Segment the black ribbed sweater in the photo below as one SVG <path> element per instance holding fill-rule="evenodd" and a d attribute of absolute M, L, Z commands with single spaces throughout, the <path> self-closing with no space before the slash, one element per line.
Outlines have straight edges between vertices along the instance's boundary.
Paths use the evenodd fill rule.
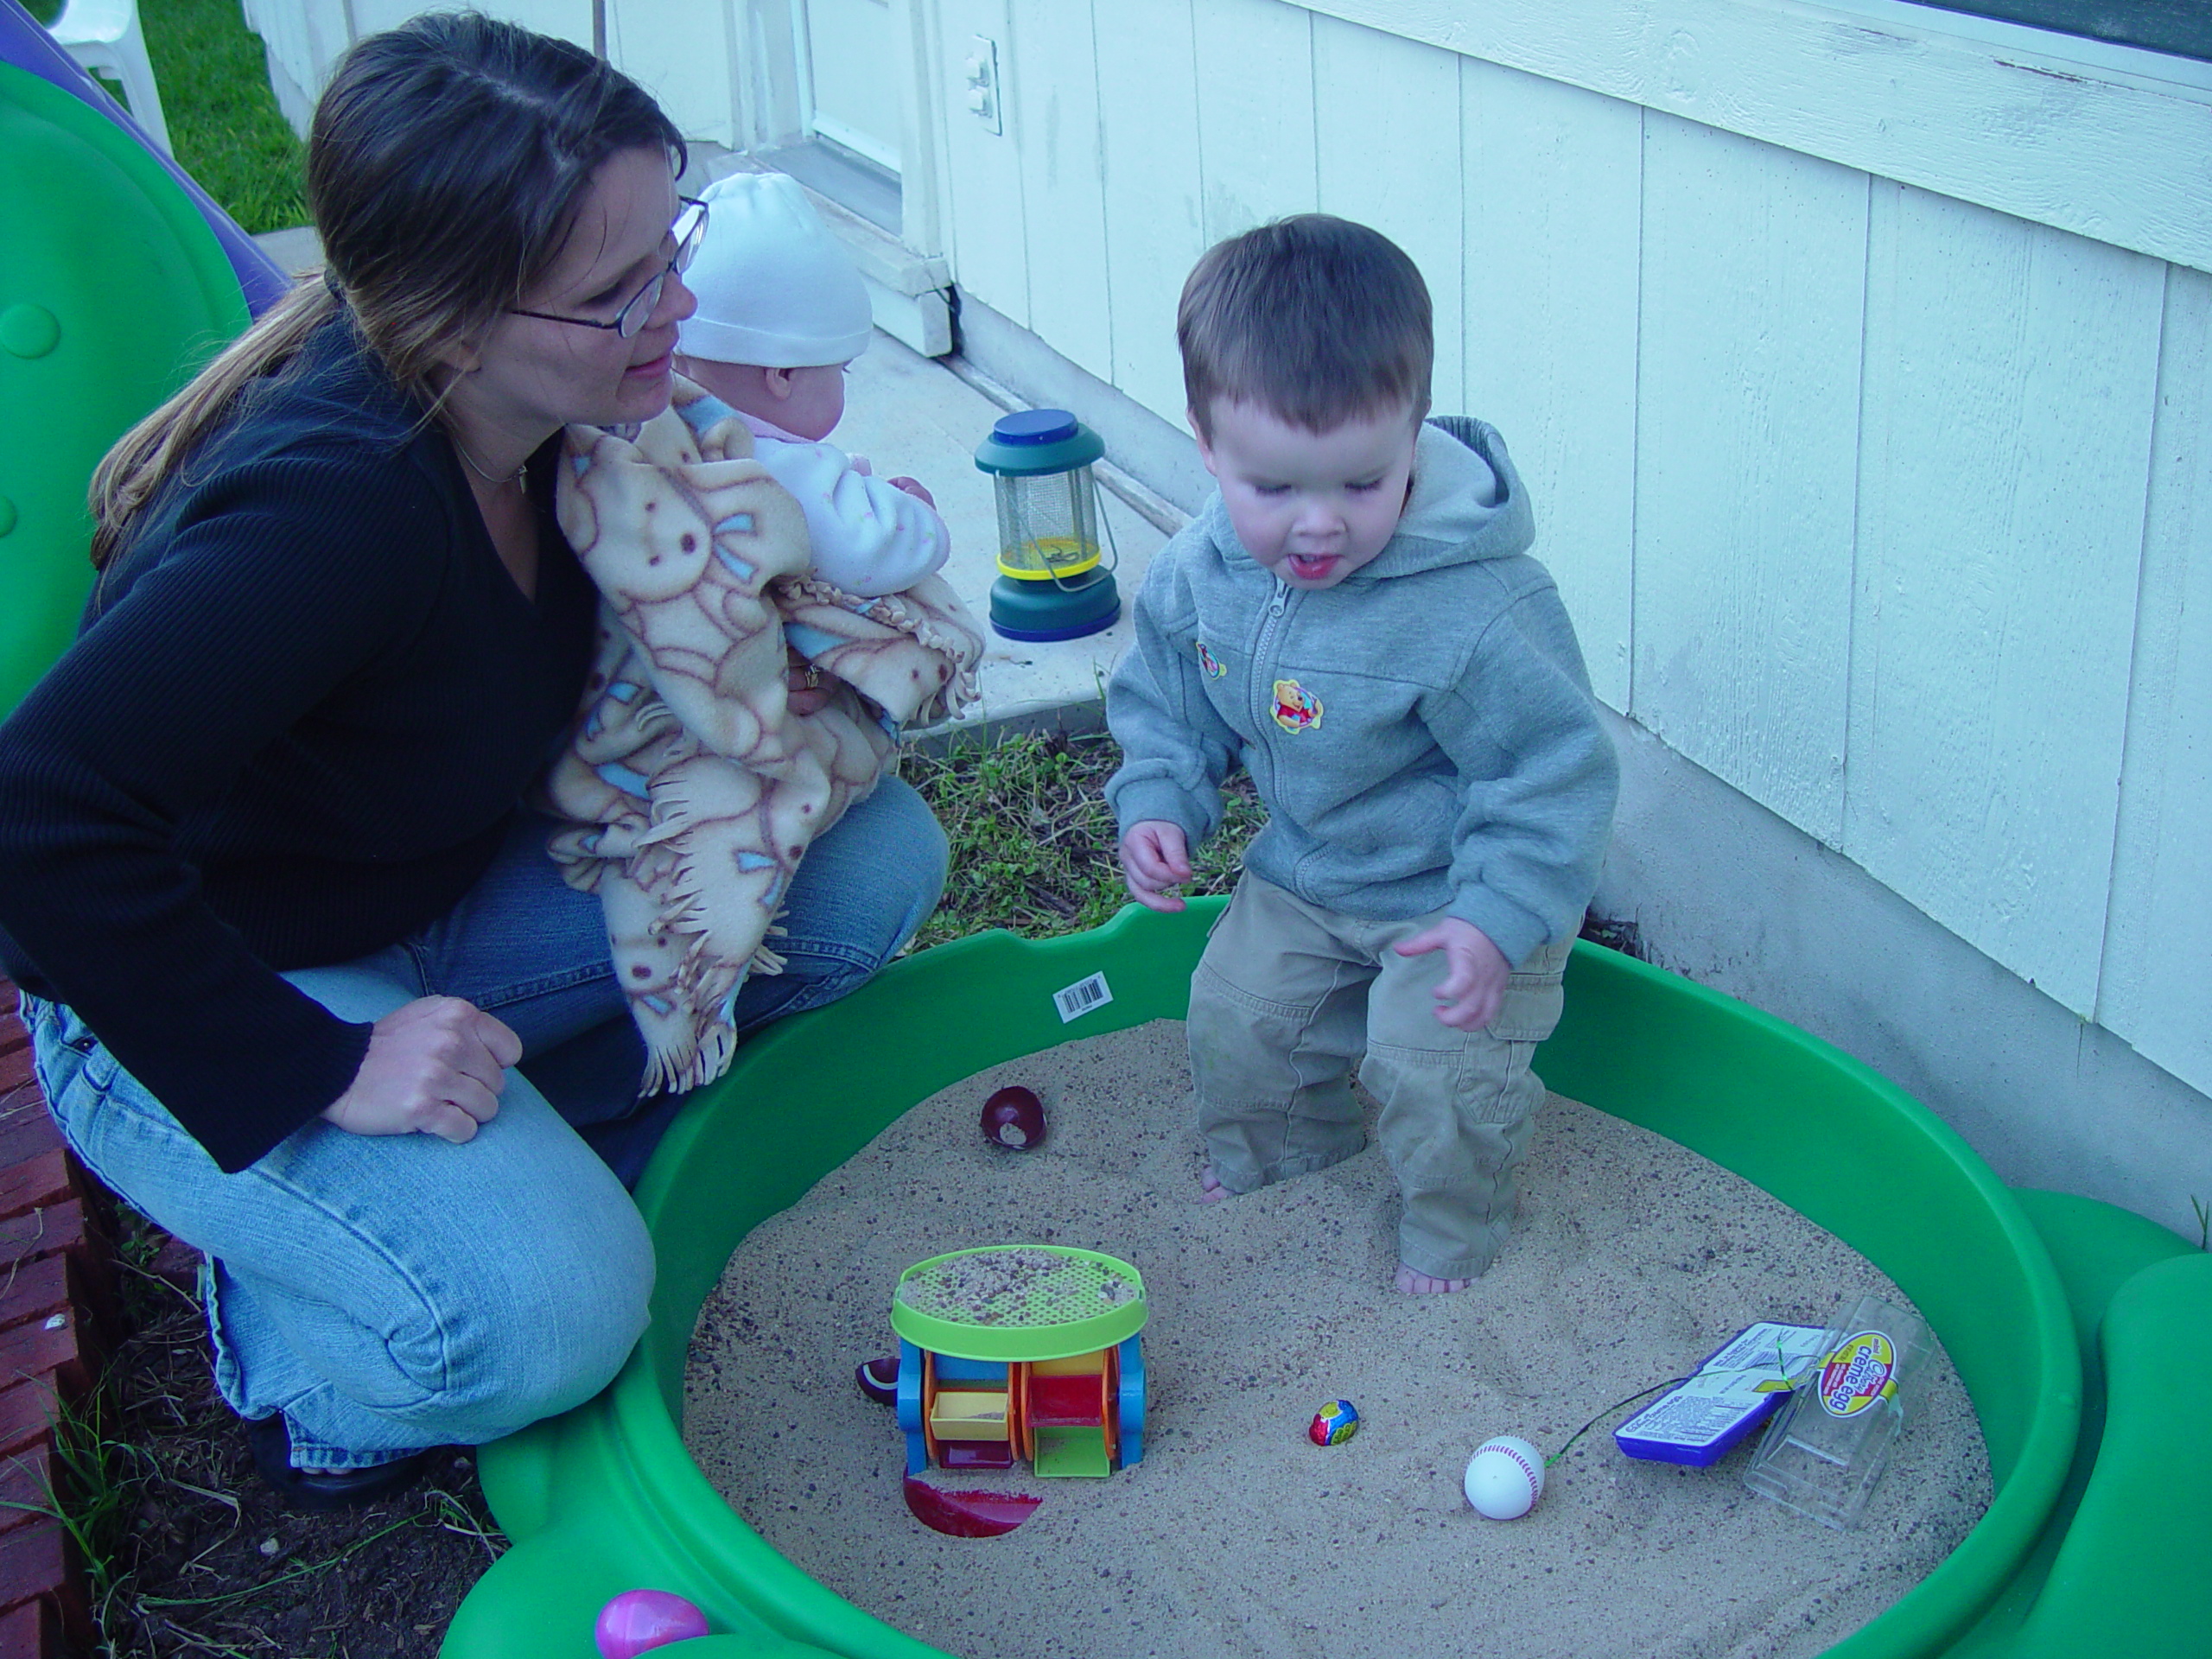
<path fill-rule="evenodd" d="M 75 642 L 0 728 L 0 963 L 25 990 L 67 1003 L 228 1172 L 243 1169 L 344 1092 L 365 1052 L 370 1027 L 339 1020 L 278 977 L 278 970 L 346 961 L 395 942 L 449 910 L 483 871 L 576 707 L 590 647 L 595 597 L 551 517 L 552 448 L 531 469 L 542 548 L 536 601 L 525 599 L 499 561 L 449 442 L 380 371 L 343 313 L 312 338 L 289 370 L 264 382 L 146 510 L 93 594 Z"/>

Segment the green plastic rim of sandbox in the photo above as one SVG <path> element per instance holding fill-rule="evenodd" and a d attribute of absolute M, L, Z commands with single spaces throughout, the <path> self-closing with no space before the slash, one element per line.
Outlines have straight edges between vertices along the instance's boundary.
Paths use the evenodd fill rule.
<path fill-rule="evenodd" d="M 918 954 L 833 1007 L 784 1022 L 747 1046 L 735 1068 L 678 1119 L 641 1184 L 639 1199 L 660 1255 L 653 1323 L 622 1375 L 594 1402 L 483 1451 L 481 1479 L 496 1516 L 517 1545 L 489 1570 L 449 1627 L 444 1659 L 592 1659 L 596 1610 L 616 1592 L 645 1586 L 677 1592 L 702 1605 L 717 1635 L 667 1649 L 672 1659 L 831 1653 L 854 1659 L 916 1659 L 938 1652 L 834 1596 L 768 1547 L 726 1504 L 683 1447 L 679 1427 L 687 1348 L 697 1312 L 747 1231 L 791 1204 L 910 1106 L 986 1067 L 1070 1041 L 1185 1012 L 1188 977 L 1220 901 L 1198 901 L 1178 917 L 1130 909 L 1096 931 L 1032 944 L 996 931 Z M 2034 1546 L 2064 1482 L 2080 1427 L 2082 1370 L 2073 1319 L 2050 1256 L 2015 1198 L 1948 1126 L 1866 1067 L 1792 1027 L 1669 974 L 1585 943 L 1570 966 L 1566 1018 L 1536 1062 L 1549 1088 L 1677 1141 L 1742 1175 L 1852 1244 L 1893 1278 L 1937 1330 L 1978 1411 L 1996 1492 L 1990 1507 L 1957 1549 L 1887 1611 L 1829 1649 L 1830 1659 L 1905 1659 L 1945 1652 L 1999 1596 Z M 1114 1001 L 1064 1025 L 1052 993 L 1103 972 Z"/>

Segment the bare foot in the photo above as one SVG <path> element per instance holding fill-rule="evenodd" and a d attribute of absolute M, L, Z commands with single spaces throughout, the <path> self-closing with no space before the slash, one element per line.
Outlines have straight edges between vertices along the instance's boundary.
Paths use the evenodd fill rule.
<path fill-rule="evenodd" d="M 1395 1288 L 1402 1293 L 1419 1294 L 1455 1292 L 1469 1287 L 1474 1281 L 1471 1278 L 1446 1279 L 1425 1274 L 1401 1262 L 1396 1272 Z"/>
<path fill-rule="evenodd" d="M 1218 1203 L 1234 1195 L 1219 1182 L 1211 1164 L 1202 1166 L 1199 1178 L 1201 1189 L 1200 1202 L 1207 1204 Z"/>

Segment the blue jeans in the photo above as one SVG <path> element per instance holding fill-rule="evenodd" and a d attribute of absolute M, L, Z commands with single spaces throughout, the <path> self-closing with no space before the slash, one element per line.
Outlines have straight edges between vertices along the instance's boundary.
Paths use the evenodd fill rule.
<path fill-rule="evenodd" d="M 508 1071 L 497 1116 L 463 1146 L 425 1135 L 358 1136 L 317 1120 L 297 1130 L 247 1170 L 228 1176 L 65 1006 L 22 998 L 41 1080 L 60 1130 L 86 1166 L 137 1209 L 210 1257 L 208 1308 L 218 1388 L 243 1418 L 284 1413 L 300 1468 L 364 1467 L 435 1445 L 485 1443 L 585 1402 L 613 1378 L 644 1328 L 654 1270 L 649 1239 L 618 1170 L 633 1177 L 680 1101 L 636 1101 L 644 1051 L 613 975 L 598 898 L 569 889 L 543 849 L 545 823 L 528 818 L 454 912 L 413 937 L 354 962 L 285 976 L 342 1018 L 367 1023 L 424 995 L 460 996 L 505 1020 L 524 1042 L 524 1059 Z M 932 909 L 945 873 L 945 839 L 928 809 L 907 785 L 888 779 L 807 852 L 786 899 L 784 974 L 753 977 L 735 1004 L 740 1033 L 845 995 L 887 963 Z"/>

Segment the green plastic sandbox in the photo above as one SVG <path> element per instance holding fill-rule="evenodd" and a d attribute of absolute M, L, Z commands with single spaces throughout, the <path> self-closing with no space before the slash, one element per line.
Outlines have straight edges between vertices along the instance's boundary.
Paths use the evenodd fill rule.
<path fill-rule="evenodd" d="M 1886 1612 L 1827 1649 L 1833 1659 L 2040 1659 L 2093 1650 L 2153 1659 L 2212 1651 L 2212 1258 L 2140 1217 L 2088 1199 L 2006 1188 L 1951 1129 L 1865 1065 L 1793 1027 L 1675 976 L 1584 942 L 1570 964 L 1566 1018 L 1537 1060 L 1548 1087 L 1672 1139 L 1739 1173 L 1848 1242 L 1897 1281 L 1939 1333 L 1979 1413 L 1996 1491 L 1986 1515 L 1954 1553 Z M 677 1659 L 832 1654 L 852 1659 L 913 1659 L 938 1652 L 834 1596 L 763 1543 L 711 1487 L 680 1440 L 683 1376 L 696 1314 L 747 1232 L 792 1202 L 909 1107 L 986 1066 L 1185 1010 L 1188 979 L 1218 899 L 1168 918 L 1132 908 L 1098 931 L 1038 944 L 996 931 L 917 954 L 836 1006 L 785 1021 L 747 1046 L 732 1072 L 686 1108 L 649 1168 L 638 1196 L 660 1255 L 652 1325 L 616 1382 L 589 1404 L 483 1450 L 481 1479 L 496 1516 L 514 1542 L 459 1609 L 442 1650 L 444 1659 L 592 1659 L 596 1611 L 618 1591 L 646 1586 L 682 1593 L 704 1610 L 716 1634 L 658 1650 Z M 1114 1001 L 1064 1025 L 1052 994 L 1099 972 Z"/>

